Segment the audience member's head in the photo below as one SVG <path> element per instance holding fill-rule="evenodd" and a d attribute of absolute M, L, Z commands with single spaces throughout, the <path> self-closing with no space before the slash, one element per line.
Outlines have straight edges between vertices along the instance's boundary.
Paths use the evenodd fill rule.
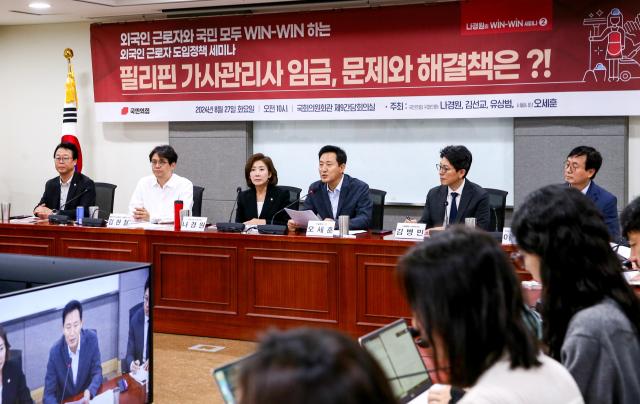
<path fill-rule="evenodd" d="M 544 320 L 544 340 L 554 358 L 560 360 L 560 353 L 570 320 L 580 310 L 598 304 L 607 296 L 615 300 L 636 328 L 640 323 L 640 308 L 637 299 L 621 273 L 620 264 L 609 244 L 609 233 L 601 215 L 596 206 L 578 190 L 560 185 L 550 185 L 535 191 L 529 195 L 515 214 L 512 226 L 518 244 L 524 255 L 526 268 L 543 284 L 542 299 L 542 316 Z"/>
<path fill-rule="evenodd" d="M 271 332 L 262 340 L 256 353 L 241 370 L 239 387 L 241 404 L 323 404 L 392 403 L 396 402 L 389 385 L 382 371 L 373 358 L 353 340 L 333 330 L 300 328 L 281 332 Z"/>
<path fill-rule="evenodd" d="M 278 176 L 277 171 L 271 158 L 261 153 L 256 153 L 249 157 L 245 165 L 245 179 L 248 187 L 256 189 L 256 185 L 277 185 L 278 181 Z"/>
<path fill-rule="evenodd" d="M 511 366 L 528 368 L 539 364 L 537 359 L 538 349 L 535 340 L 523 321 L 523 302 L 520 287 L 513 268 L 506 255 L 492 237 L 479 231 L 462 227 L 455 227 L 436 235 L 410 250 L 401 260 L 399 266 L 399 275 L 417 324 L 423 337 L 434 349 L 436 368 L 449 376 L 449 383 L 462 387 L 472 386 L 484 372 L 501 358 L 505 353 L 509 355 Z"/>
<path fill-rule="evenodd" d="M 638 261 L 640 258 L 640 196 L 631 202 L 623 211 L 621 215 L 621 224 L 623 231 L 623 233 L 629 241 L 630 246 L 632 250 L 632 255 L 634 259 L 635 266 L 638 267 Z"/>

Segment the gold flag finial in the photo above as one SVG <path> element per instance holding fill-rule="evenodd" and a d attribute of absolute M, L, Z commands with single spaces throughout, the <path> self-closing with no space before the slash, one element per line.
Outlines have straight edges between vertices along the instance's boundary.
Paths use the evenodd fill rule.
<path fill-rule="evenodd" d="M 64 53 L 63 53 L 65 58 L 70 62 L 70 60 L 74 55 L 73 50 L 70 48 L 65 48 Z"/>
<path fill-rule="evenodd" d="M 66 84 L 65 99 L 65 103 L 75 103 L 77 109 L 77 97 L 75 79 L 71 63 L 71 58 L 74 56 L 72 48 L 66 48 L 63 53 L 64 57 L 67 59 L 68 65 L 68 72 Z"/>

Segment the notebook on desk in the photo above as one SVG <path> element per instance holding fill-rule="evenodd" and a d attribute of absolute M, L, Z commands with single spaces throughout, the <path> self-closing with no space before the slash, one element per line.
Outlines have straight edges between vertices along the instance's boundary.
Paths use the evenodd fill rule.
<path fill-rule="evenodd" d="M 406 324 L 405 320 L 401 319 L 396 321 L 359 338 L 360 343 L 376 360 L 383 370 L 392 388 L 394 394 L 400 403 L 427 403 L 427 391 L 432 384 L 429 374 Z"/>

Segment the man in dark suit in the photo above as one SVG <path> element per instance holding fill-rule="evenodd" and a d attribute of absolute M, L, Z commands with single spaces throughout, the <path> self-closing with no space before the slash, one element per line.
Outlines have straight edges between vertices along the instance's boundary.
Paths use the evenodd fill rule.
<path fill-rule="evenodd" d="M 52 346 L 49 355 L 45 379 L 43 404 L 56 404 L 71 396 L 83 393 L 83 400 L 86 404 L 95 396 L 102 382 L 102 373 L 100 353 L 97 336 L 94 331 L 82 329 L 82 306 L 77 300 L 71 300 L 63 310 L 63 336 Z"/>
<path fill-rule="evenodd" d="M 336 221 L 341 214 L 350 216 L 349 228 L 353 230 L 364 230 L 368 229 L 372 219 L 372 211 L 373 205 L 369 193 L 369 186 L 365 183 L 344 173 L 346 167 L 347 157 L 346 152 L 337 146 L 326 145 L 319 152 L 319 171 L 321 179 L 311 184 L 309 189 L 312 193 L 307 197 L 304 203 L 304 209 L 311 210 L 324 220 Z M 297 225 L 293 220 L 289 220 L 288 225 L 290 232 L 296 229 Z"/>
<path fill-rule="evenodd" d="M 127 352 L 125 360 L 125 371 L 136 373 L 141 368 L 148 371 L 150 346 L 149 342 L 150 338 L 149 315 L 149 279 L 147 279 L 144 288 L 144 295 L 143 306 L 134 313 L 130 319 Z"/>
<path fill-rule="evenodd" d="M 441 184 L 431 189 L 428 193 L 423 213 L 420 222 L 426 224 L 429 229 L 445 226 L 449 224 L 464 223 L 466 218 L 476 218 L 476 227 L 489 230 L 490 220 L 489 199 L 488 194 L 482 187 L 466 179 L 472 163 L 472 153 L 464 146 L 455 146 L 451 145 L 442 149 L 440 153 L 440 162 L 437 166 Z"/>
<path fill-rule="evenodd" d="M 603 188 L 599 186 L 593 181 L 602 164 L 602 156 L 595 148 L 587 146 L 578 146 L 568 154 L 564 169 L 564 177 L 566 182 L 571 186 L 579 190 L 595 203 L 597 207 L 602 214 L 609 231 L 611 239 L 615 241 L 619 239 L 620 235 L 620 227 L 618 218 L 617 203 L 617 198 L 612 194 Z"/>
<path fill-rule="evenodd" d="M 84 215 L 88 217 L 89 211 L 89 206 L 95 205 L 96 198 L 96 194 L 94 182 L 88 177 L 75 171 L 75 167 L 77 163 L 78 151 L 75 145 L 71 143 L 61 143 L 55 148 L 54 155 L 55 168 L 60 175 L 46 182 L 44 193 L 38 205 L 32 213 L 42 219 L 46 219 L 52 214 L 60 214 L 76 219 L 76 207 L 80 206 L 84 206 Z"/>

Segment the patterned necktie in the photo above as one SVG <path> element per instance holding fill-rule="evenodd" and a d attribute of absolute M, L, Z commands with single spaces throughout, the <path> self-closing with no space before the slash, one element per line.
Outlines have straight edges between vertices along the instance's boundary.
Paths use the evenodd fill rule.
<path fill-rule="evenodd" d="M 458 212 L 457 209 L 456 199 L 459 193 L 453 192 L 451 194 L 451 205 L 449 217 L 449 223 L 451 224 L 455 223 L 455 220 Z"/>

